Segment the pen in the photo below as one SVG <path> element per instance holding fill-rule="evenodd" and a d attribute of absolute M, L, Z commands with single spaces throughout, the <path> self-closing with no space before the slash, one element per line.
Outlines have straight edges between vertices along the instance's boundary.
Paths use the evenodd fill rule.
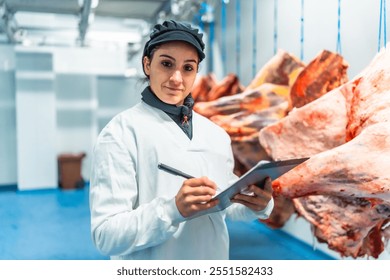
<path fill-rule="evenodd" d="M 158 166 L 158 168 L 174 175 L 180 176 L 189 179 L 194 178 L 194 177 L 183 172 L 174 168 L 169 166 L 162 163 L 159 163 Z"/>
<path fill-rule="evenodd" d="M 185 173 L 179 170 L 162 163 L 159 163 L 158 166 L 158 168 L 162 170 L 172 174 L 175 175 L 183 177 L 188 179 L 195 178 L 195 177 Z M 220 189 L 221 188 L 217 187 L 216 191 L 220 191 Z"/>

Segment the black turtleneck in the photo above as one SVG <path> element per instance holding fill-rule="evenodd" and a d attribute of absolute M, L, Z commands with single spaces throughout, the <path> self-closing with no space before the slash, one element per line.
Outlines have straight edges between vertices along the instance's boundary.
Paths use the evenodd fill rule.
<path fill-rule="evenodd" d="M 177 105 L 168 104 L 162 101 L 154 94 L 149 86 L 143 90 L 142 95 L 142 100 L 146 103 L 151 106 L 159 109 L 165 112 L 184 132 L 191 140 L 192 138 L 192 110 L 194 103 L 194 101 L 190 93 L 184 100 L 183 105 L 175 106 Z"/>

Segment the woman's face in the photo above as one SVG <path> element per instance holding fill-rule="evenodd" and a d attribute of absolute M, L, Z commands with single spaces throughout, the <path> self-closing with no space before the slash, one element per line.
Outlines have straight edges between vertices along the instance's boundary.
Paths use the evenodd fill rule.
<path fill-rule="evenodd" d="M 152 90 L 160 100 L 166 103 L 174 105 L 182 105 L 184 100 L 192 90 L 192 87 L 196 77 L 199 59 L 197 51 L 194 47 L 187 43 L 179 41 L 174 41 L 172 42 L 168 42 L 157 47 L 151 59 L 145 56 L 143 60 L 145 73 L 149 76 L 150 86 Z"/>

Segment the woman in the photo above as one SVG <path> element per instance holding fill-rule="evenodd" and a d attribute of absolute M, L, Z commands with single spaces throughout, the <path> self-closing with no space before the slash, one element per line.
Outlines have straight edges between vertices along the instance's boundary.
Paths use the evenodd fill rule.
<path fill-rule="evenodd" d="M 155 26 L 144 49 L 143 58 L 143 70 L 150 83 L 142 93 L 142 102 L 114 117 L 99 135 L 94 151 L 90 187 L 91 224 L 93 242 L 99 250 L 113 259 L 229 259 L 229 241 L 225 218 L 244 220 L 253 220 L 259 218 L 267 218 L 273 207 L 271 183 L 267 181 L 265 190 L 251 186 L 250 189 L 255 195 L 237 195 L 233 200 L 234 204 L 225 210 L 191 219 L 199 211 L 214 207 L 219 201 L 209 200 L 216 194 L 217 186 L 228 186 L 230 181 L 236 179 L 233 173 L 233 159 L 229 136 L 224 130 L 200 115 L 192 111 L 193 101 L 190 93 L 201 61 L 204 57 L 204 45 L 201 34 L 191 26 L 171 20 Z M 160 162 L 192 175 L 195 178 L 185 179 L 157 169 Z"/>

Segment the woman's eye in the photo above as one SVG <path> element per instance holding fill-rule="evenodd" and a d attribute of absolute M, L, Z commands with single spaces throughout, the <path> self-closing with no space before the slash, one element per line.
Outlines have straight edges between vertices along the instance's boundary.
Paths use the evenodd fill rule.
<path fill-rule="evenodd" d="M 191 65 L 187 65 L 183 68 L 185 68 L 185 71 L 193 71 L 194 69 L 195 68 Z"/>
<path fill-rule="evenodd" d="M 172 63 L 168 61 L 163 61 L 161 64 L 165 67 L 171 67 L 172 65 Z"/>

